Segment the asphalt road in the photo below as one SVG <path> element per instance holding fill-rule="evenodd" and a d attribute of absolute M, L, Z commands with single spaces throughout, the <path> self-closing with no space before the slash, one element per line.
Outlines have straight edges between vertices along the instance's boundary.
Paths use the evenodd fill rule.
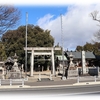
<path fill-rule="evenodd" d="M 64 80 L 60 81 L 62 80 L 58 81 L 47 81 L 49 80 L 45 81 L 47 80 L 42 81 L 38 82 L 40 81 L 34 82 L 30 82 L 26 81 L 25 84 L 25 85 L 34 86 L 46 86 L 59 85 L 68 85 L 76 83 L 78 81 L 75 79 L 69 79 L 71 80 L 62 81 Z"/>
<path fill-rule="evenodd" d="M 46 87 L 42 88 L 30 88 L 22 89 L 24 88 L 16 89 L 8 89 L 1 91 L 0 90 L 0 95 L 16 95 L 16 96 L 20 95 L 24 95 L 31 96 L 31 95 L 36 96 L 44 95 L 49 96 L 68 96 L 75 95 L 73 96 L 78 95 L 93 95 L 91 96 L 96 95 L 98 95 L 99 97 L 100 93 L 100 85 L 85 85 L 83 86 L 69 86 L 55 87 L 48 87 L 44 88 Z"/>

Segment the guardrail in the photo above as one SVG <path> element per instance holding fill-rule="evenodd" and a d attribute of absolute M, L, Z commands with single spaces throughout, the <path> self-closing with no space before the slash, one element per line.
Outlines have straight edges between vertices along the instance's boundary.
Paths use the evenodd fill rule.
<path fill-rule="evenodd" d="M 77 83 L 83 82 L 83 81 L 87 82 L 94 81 L 92 82 L 97 82 L 99 80 L 100 82 L 100 77 L 98 76 L 89 76 L 79 77 L 78 75 L 77 79 Z"/>
<path fill-rule="evenodd" d="M 24 83 L 25 79 L 0 79 L 0 87 L 2 85 L 9 84 L 11 86 L 15 83 L 16 84 L 17 83 L 21 83 L 22 86 L 24 86 Z"/>
<path fill-rule="evenodd" d="M 48 76 L 49 80 L 53 80 L 52 77 L 54 76 L 51 74 Z M 39 72 L 39 75 L 38 80 L 41 81 L 42 77 L 42 76 Z"/>

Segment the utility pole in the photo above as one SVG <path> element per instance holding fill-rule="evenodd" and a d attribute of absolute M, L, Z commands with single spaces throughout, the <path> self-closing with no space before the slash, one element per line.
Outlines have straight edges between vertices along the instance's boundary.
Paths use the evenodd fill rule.
<path fill-rule="evenodd" d="M 25 55 L 25 67 L 26 77 L 27 75 L 27 29 L 28 17 L 28 13 L 26 11 L 26 30 L 25 43 L 25 48 L 26 46 Z"/>
<path fill-rule="evenodd" d="M 63 28 L 62 23 L 63 25 L 62 18 L 62 14 L 60 14 L 61 16 L 61 36 L 62 48 L 62 61 L 63 71 L 62 80 L 66 80 L 66 77 L 64 75 L 64 57 L 63 44 Z"/>

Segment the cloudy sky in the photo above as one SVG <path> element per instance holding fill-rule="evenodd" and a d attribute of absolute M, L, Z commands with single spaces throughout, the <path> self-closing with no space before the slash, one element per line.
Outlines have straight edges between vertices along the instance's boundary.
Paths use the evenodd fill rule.
<path fill-rule="evenodd" d="M 38 18 L 37 24 L 42 27 L 42 28 L 51 30 L 51 34 L 55 39 L 55 43 L 57 44 L 58 42 L 61 46 L 62 45 L 62 41 L 61 41 L 62 39 L 60 38 L 63 38 L 63 45 L 66 50 L 67 48 L 71 50 L 74 50 L 75 49 L 77 45 L 83 45 L 87 42 L 91 42 L 92 38 L 93 38 L 93 34 L 100 28 L 96 25 L 100 24 L 92 20 L 91 16 L 90 18 L 90 13 L 94 11 L 94 10 L 98 10 L 100 9 L 100 5 L 98 4 L 94 5 L 92 4 L 90 5 L 71 5 L 67 6 L 66 11 L 62 13 L 62 25 L 61 22 L 61 17 L 60 15 L 55 18 L 52 17 L 56 16 L 55 14 L 51 14 L 49 13 L 45 15 L 39 19 Z M 62 32 L 61 29 L 61 24 L 62 26 Z"/>
<path fill-rule="evenodd" d="M 51 30 L 51 34 L 54 38 L 55 40 L 55 44 L 59 44 L 58 43 L 62 46 L 62 42 L 63 42 L 63 46 L 66 51 L 67 47 L 69 50 L 75 50 L 76 46 L 79 45 L 83 45 L 87 42 L 91 42 L 93 38 L 93 34 L 98 31 L 99 27 L 99 23 L 95 21 L 90 17 L 90 13 L 96 10 L 99 11 L 100 9 L 100 4 L 98 0 L 90 0 L 83 2 L 79 2 L 82 0 L 70 0 L 70 2 L 64 2 L 67 0 L 60 0 L 60 2 L 57 0 L 56 0 L 52 2 L 49 0 L 41 0 L 44 2 L 36 2 L 39 0 L 37 0 L 34 2 L 31 1 L 33 0 L 27 0 L 23 2 L 23 0 L 19 1 L 21 2 L 17 1 L 17 3 L 13 1 L 12 2 L 8 2 L 8 4 L 13 4 L 17 7 L 18 7 L 21 12 L 22 16 L 21 17 L 20 25 L 25 25 L 26 21 L 26 16 L 25 15 L 27 11 L 28 13 L 28 24 L 30 24 L 39 25 L 41 28 Z M 62 24 L 61 22 L 61 18 L 60 14 L 62 14 Z M 5 3 L 5 0 L 3 0 L 2 4 L 3 3 Z M 61 24 L 62 26 L 62 32 L 61 29 Z M 98 17 L 99 19 L 99 16 Z"/>

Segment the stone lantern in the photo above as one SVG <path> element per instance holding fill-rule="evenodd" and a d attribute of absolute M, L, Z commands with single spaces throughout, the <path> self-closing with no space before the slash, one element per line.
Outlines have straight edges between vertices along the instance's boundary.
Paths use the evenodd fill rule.
<path fill-rule="evenodd" d="M 69 59 L 70 60 L 68 72 L 67 77 L 73 77 L 74 75 L 74 77 L 78 76 L 78 68 L 76 68 L 74 62 L 73 64 L 73 60 L 74 54 L 73 56 L 72 52 L 70 52 Z"/>
<path fill-rule="evenodd" d="M 14 59 L 14 65 L 12 66 L 12 70 L 16 72 L 20 72 L 20 69 L 19 71 L 17 60 L 18 62 L 18 56 L 16 54 L 15 52 L 15 54 L 12 58 Z"/>
<path fill-rule="evenodd" d="M 69 68 L 70 68 L 74 67 L 73 58 L 74 55 L 72 55 L 72 51 L 69 56 L 70 60 Z"/>
<path fill-rule="evenodd" d="M 20 79 L 21 77 L 21 72 L 18 66 L 17 60 L 18 62 L 18 55 L 17 57 L 16 52 L 14 56 L 12 56 L 14 63 L 14 64 L 11 69 L 11 72 L 9 72 L 10 76 L 9 78 L 12 79 Z"/>

